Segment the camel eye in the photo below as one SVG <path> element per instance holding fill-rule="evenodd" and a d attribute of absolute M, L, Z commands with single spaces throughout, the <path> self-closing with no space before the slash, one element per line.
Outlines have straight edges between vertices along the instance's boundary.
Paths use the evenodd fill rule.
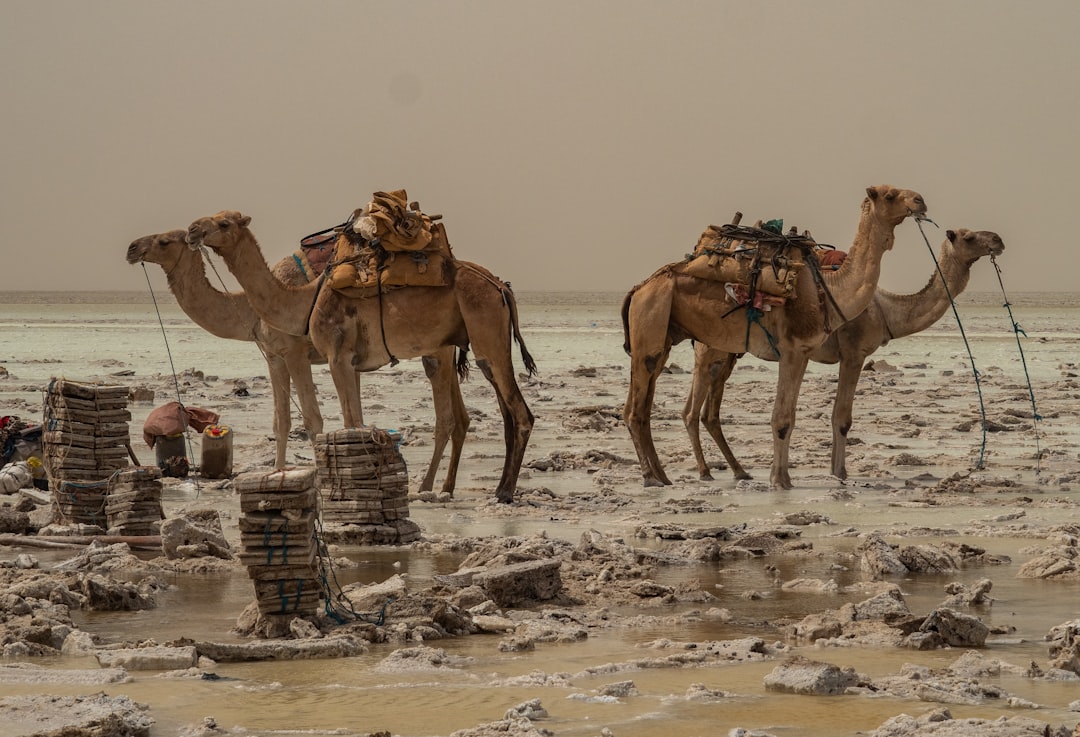
<path fill-rule="evenodd" d="M 891 201 L 895 199 L 896 197 L 896 193 L 892 191 L 891 191 L 886 194 L 886 199 Z"/>

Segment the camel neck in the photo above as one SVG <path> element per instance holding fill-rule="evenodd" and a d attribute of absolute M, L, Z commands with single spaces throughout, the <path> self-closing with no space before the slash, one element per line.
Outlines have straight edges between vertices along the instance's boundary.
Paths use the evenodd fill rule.
<path fill-rule="evenodd" d="M 943 316 L 951 304 L 950 296 L 955 297 L 964 291 L 969 282 L 971 267 L 974 261 L 966 262 L 958 258 L 953 248 L 947 242 L 938 261 L 941 273 L 936 269 L 932 272 L 928 284 L 919 291 L 911 294 L 897 294 L 880 288 L 874 298 L 888 318 L 890 330 L 897 339 L 927 329 Z"/>
<path fill-rule="evenodd" d="M 261 319 L 271 326 L 290 335 L 303 336 L 307 334 L 308 320 L 320 284 L 319 280 L 297 287 L 286 286 L 274 276 L 264 258 L 258 243 L 252 234 L 245 228 L 236 246 L 225 251 L 223 257 L 227 266 L 240 283 L 251 306 Z"/>
<path fill-rule="evenodd" d="M 203 259 L 198 253 L 188 250 L 189 256 L 185 256 L 167 272 L 167 282 L 181 309 L 198 325 L 217 337 L 240 340 L 253 340 L 258 317 L 242 293 L 235 294 L 219 291 L 212 286 L 206 275 Z"/>
<path fill-rule="evenodd" d="M 836 316 L 836 320 L 851 320 L 865 309 L 873 298 L 881 272 L 881 263 L 885 253 L 893 247 L 895 225 L 874 216 L 871 208 L 864 207 L 851 248 L 840 269 L 823 275 L 826 288 L 830 292 L 841 315 Z"/>

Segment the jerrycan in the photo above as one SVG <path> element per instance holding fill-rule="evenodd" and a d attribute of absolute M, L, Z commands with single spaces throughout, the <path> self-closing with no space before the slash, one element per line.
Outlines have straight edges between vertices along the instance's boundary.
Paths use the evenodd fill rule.
<path fill-rule="evenodd" d="M 204 478 L 213 479 L 225 479 L 231 477 L 233 466 L 233 433 L 230 427 L 222 425 L 209 425 L 203 431 L 202 436 L 200 473 Z"/>

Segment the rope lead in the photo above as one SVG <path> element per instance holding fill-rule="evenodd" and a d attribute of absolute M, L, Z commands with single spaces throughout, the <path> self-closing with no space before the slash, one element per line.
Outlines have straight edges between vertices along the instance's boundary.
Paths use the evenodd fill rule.
<path fill-rule="evenodd" d="M 981 417 L 982 437 L 979 455 L 975 468 L 979 470 L 984 469 L 984 457 L 987 439 L 987 423 L 985 407 L 981 390 L 980 374 L 976 367 L 972 352 L 958 313 L 955 301 L 932 247 L 922 227 L 922 221 L 930 222 L 938 228 L 937 224 L 927 218 L 923 217 L 914 219 L 924 239 L 950 302 L 951 307 L 966 348 L 973 373 L 978 396 Z"/>
<path fill-rule="evenodd" d="M 177 375 L 165 328 L 156 296 L 144 261 L 142 266 L 162 333 L 168 357 L 178 403 L 182 412 L 184 407 Z M 194 459 L 194 451 L 189 430 L 185 429 L 185 439 L 189 456 Z M 201 491 L 197 476 L 194 482 L 197 500 L 200 495 Z"/>
<path fill-rule="evenodd" d="M 1037 411 L 1031 380 L 1028 371 L 1025 356 L 1020 339 L 1020 335 L 1027 336 L 1015 319 L 1011 310 L 1011 305 L 1006 294 L 1003 284 L 1001 269 L 996 261 L 995 255 L 991 254 L 990 259 L 994 266 L 1003 297 L 1005 301 L 1003 306 L 1007 309 L 1016 340 L 1022 365 L 1024 370 L 1033 414 L 1033 425 L 1036 447 L 1036 477 L 1041 473 L 1041 453 L 1039 441 L 1038 421 L 1044 418 Z"/>

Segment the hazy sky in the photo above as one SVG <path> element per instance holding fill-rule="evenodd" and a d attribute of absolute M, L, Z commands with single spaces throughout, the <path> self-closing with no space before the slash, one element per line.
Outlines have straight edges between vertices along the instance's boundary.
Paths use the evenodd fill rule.
<path fill-rule="evenodd" d="M 866 185 L 887 183 L 920 191 L 941 229 L 926 228 L 936 252 L 948 227 L 995 230 L 1008 246 L 1000 261 L 1007 290 L 1077 290 L 1075 218 L 1079 189 L 1080 3 L 1075 0 L 734 1 L 544 0 L 311 1 L 255 0 L 0 0 L 0 249 L 0 290 L 146 289 L 142 269 L 124 262 L 127 245 L 141 235 L 185 227 L 195 218 L 228 208 L 248 213 L 268 261 L 288 255 L 304 235 L 338 223 L 376 191 L 404 188 L 430 212 L 442 213 L 456 256 L 486 265 L 520 290 L 626 290 L 662 264 L 682 258 L 708 224 L 727 222 L 736 209 L 752 220 L 779 218 L 841 248 L 850 244 Z M 927 283 L 933 264 L 917 226 L 906 222 L 883 266 L 882 286 L 913 292 Z M 979 263 L 971 289 L 998 289 L 991 264 Z M 160 267 L 151 267 L 156 286 L 165 284 Z"/>

